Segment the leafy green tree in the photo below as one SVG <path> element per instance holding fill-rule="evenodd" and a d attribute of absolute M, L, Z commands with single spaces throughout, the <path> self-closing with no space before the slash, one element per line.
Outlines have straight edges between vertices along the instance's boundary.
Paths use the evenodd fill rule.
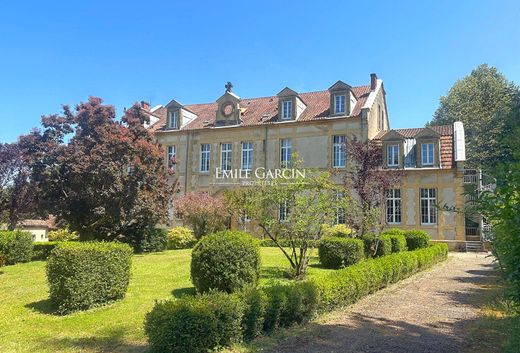
<path fill-rule="evenodd" d="M 294 277 L 301 278 L 305 275 L 310 258 L 322 235 L 323 224 L 331 224 L 337 206 L 345 206 L 336 201 L 337 186 L 332 182 L 329 173 L 320 173 L 286 181 L 274 180 L 267 185 L 258 185 L 234 189 L 227 192 L 226 197 L 230 208 L 237 217 L 241 217 L 245 215 L 263 231 L 265 235 L 275 243 L 288 260 Z"/>
<path fill-rule="evenodd" d="M 451 124 L 456 121 L 460 121 L 464 123 L 466 137 L 467 163 L 469 167 L 481 168 L 488 172 L 493 170 L 495 166 L 512 159 L 512 152 L 510 146 L 504 142 L 504 137 L 511 134 L 511 122 L 508 118 L 513 108 L 518 105 L 519 89 L 494 67 L 483 64 L 474 69 L 470 74 L 455 83 L 446 96 L 441 96 L 439 106 L 435 112 L 433 118 L 427 125 L 438 125 Z"/>
<path fill-rule="evenodd" d="M 146 235 L 156 224 L 166 220 L 168 210 L 176 184 L 169 182 L 164 160 L 165 153 L 144 125 L 150 120 L 137 105 L 127 110 L 121 121 L 116 120 L 115 110 L 113 106 L 102 104 L 102 99 L 90 97 L 88 101 L 79 104 L 73 109 L 64 105 L 62 115 L 53 115 L 42 118 L 43 131 L 36 130 L 20 139 L 26 153 L 31 156 L 31 178 L 39 186 L 43 206 L 60 221 L 65 221 L 71 231 L 78 232 L 81 240 L 119 240 L 135 245 L 145 240 Z"/>

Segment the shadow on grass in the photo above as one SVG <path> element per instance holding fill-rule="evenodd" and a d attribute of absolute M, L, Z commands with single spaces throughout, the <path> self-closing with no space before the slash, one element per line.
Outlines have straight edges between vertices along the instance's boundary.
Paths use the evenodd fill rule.
<path fill-rule="evenodd" d="M 42 314 L 61 316 L 61 315 L 56 312 L 56 309 L 49 298 L 42 300 L 30 303 L 25 305 L 25 307 L 34 311 L 36 311 Z"/>
<path fill-rule="evenodd" d="M 184 287 L 182 288 L 178 288 L 174 289 L 171 293 L 175 298 L 180 298 L 184 296 L 192 296 L 196 294 L 196 289 L 193 287 Z"/>
<path fill-rule="evenodd" d="M 260 277 L 263 279 L 286 279 L 290 278 L 289 271 L 288 273 L 288 268 L 282 267 L 271 266 L 269 267 L 262 267 Z"/>
<path fill-rule="evenodd" d="M 43 348 L 47 349 L 51 348 L 54 351 L 62 351 L 66 350 L 94 352 L 107 352 L 121 353 L 125 352 L 135 353 L 146 352 L 148 347 L 146 343 L 131 343 L 126 341 L 126 335 L 127 329 L 123 327 L 118 327 L 98 333 L 92 336 L 82 337 L 63 337 L 46 339 L 40 343 Z"/>

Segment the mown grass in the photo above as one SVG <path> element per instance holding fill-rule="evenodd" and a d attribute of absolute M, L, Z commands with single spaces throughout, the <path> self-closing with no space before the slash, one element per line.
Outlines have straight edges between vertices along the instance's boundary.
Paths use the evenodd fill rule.
<path fill-rule="evenodd" d="M 0 268 L 0 352 L 6 353 L 41 352 L 146 352 L 147 344 L 143 329 L 143 324 L 146 313 L 150 311 L 155 301 L 195 293 L 190 280 L 190 250 L 174 250 L 159 253 L 134 256 L 131 282 L 126 297 L 121 301 L 87 311 L 74 313 L 66 316 L 55 315 L 48 299 L 48 291 L 45 273 L 45 262 L 39 261 Z M 262 248 L 262 269 L 260 285 L 264 285 L 274 281 L 288 281 L 284 274 L 289 264 L 277 248 Z M 317 258 L 313 256 L 309 270 L 309 276 L 319 276 L 330 271 L 319 267 Z"/>

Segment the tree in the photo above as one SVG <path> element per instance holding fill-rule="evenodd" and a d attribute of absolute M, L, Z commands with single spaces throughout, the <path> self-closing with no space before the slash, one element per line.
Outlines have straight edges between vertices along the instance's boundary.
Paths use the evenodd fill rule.
<path fill-rule="evenodd" d="M 503 143 L 505 135 L 510 135 L 511 130 L 510 121 L 508 117 L 513 107 L 518 105 L 519 89 L 494 67 L 483 64 L 474 69 L 471 74 L 456 82 L 446 96 L 441 96 L 439 106 L 435 112 L 432 120 L 427 125 L 436 125 L 451 124 L 456 121 L 462 121 L 465 127 L 467 156 L 467 164 L 471 167 L 484 169 L 486 171 L 493 171 L 495 166 L 510 160 L 513 152 L 508 144 Z"/>
<path fill-rule="evenodd" d="M 267 185 L 257 185 L 234 189 L 226 192 L 226 199 L 235 217 L 242 217 L 246 215 L 251 221 L 256 223 L 268 238 L 272 240 L 288 260 L 294 277 L 301 278 L 305 275 L 312 252 L 321 238 L 323 225 L 332 223 L 334 212 L 339 205 L 336 201 L 337 186 L 331 181 L 329 173 L 322 173 L 301 178 L 281 181 L 274 180 Z"/>
<path fill-rule="evenodd" d="M 35 215 L 37 209 L 36 205 L 38 192 L 36 190 L 35 184 L 31 182 L 30 177 L 31 170 L 22 149 L 18 143 L 0 144 L 0 221 L 6 223 L 9 230 L 14 230 L 21 220 Z"/>
<path fill-rule="evenodd" d="M 355 230 L 359 237 L 363 236 L 365 233 L 375 231 L 377 236 L 381 228 L 381 222 L 384 211 L 384 200 L 386 196 L 386 191 L 399 185 L 402 173 L 396 170 L 382 170 L 383 162 L 382 149 L 380 145 L 372 141 L 366 141 L 350 140 L 346 145 L 346 150 L 349 157 L 349 165 L 344 180 L 345 189 L 351 191 L 351 195 L 347 195 L 352 205 L 346 215 L 348 224 L 351 229 Z"/>
<path fill-rule="evenodd" d="M 143 125 L 150 120 L 137 105 L 126 111 L 122 121 L 116 121 L 114 107 L 102 104 L 101 98 L 89 98 L 88 102 L 79 103 L 74 110 L 64 105 L 62 115 L 53 115 L 42 118 L 43 131 L 36 130 L 20 139 L 27 154 L 31 156 L 32 177 L 40 189 L 44 207 L 60 220 L 65 220 L 71 231 L 78 231 L 81 240 L 120 240 L 134 245 L 143 240 L 147 231 L 166 219 L 171 199 L 177 185 L 168 181 L 164 160 L 164 151 L 155 141 L 152 135 Z"/>
<path fill-rule="evenodd" d="M 192 227 L 195 236 L 198 240 L 203 236 L 226 228 L 226 225 L 229 215 L 223 199 L 218 196 L 212 196 L 205 192 L 200 192 L 196 193 L 188 193 L 181 197 L 175 201 L 175 213 L 182 219 L 184 223 Z"/>

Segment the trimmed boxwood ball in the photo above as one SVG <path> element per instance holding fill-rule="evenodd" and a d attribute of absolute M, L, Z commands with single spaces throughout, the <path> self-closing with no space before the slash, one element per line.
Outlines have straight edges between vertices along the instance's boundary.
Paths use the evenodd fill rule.
<path fill-rule="evenodd" d="M 362 239 L 364 243 L 366 257 L 377 257 L 389 255 L 392 253 L 392 243 L 391 236 L 387 234 L 381 234 L 378 238 L 374 234 L 365 234 Z"/>
<path fill-rule="evenodd" d="M 232 231 L 228 230 L 215 233 L 204 237 L 197 243 L 192 252 L 191 267 L 191 276 L 193 284 L 199 292 L 205 292 L 211 289 L 214 289 L 230 293 L 242 289 L 247 286 L 255 286 L 258 282 L 260 271 L 260 249 L 257 240 L 252 238 L 249 234 L 238 231 Z"/>
<path fill-rule="evenodd" d="M 33 247 L 32 234 L 28 232 L 19 230 L 13 231 L 0 231 L 0 252 L 3 256 L 4 261 L 6 265 L 12 265 L 18 263 L 28 262 L 31 261 L 33 254 Z"/>
<path fill-rule="evenodd" d="M 318 253 L 321 264 L 327 268 L 336 269 L 348 266 L 361 261 L 364 257 L 364 244 L 362 240 L 356 239 L 336 237 L 325 237 L 320 242 L 318 248 Z"/>
<path fill-rule="evenodd" d="M 126 292 L 129 282 L 131 267 L 132 250 L 130 246 L 122 243 L 100 242 L 62 242 L 52 250 L 47 262 L 47 276 L 50 292 L 50 299 L 58 313 L 64 314 L 74 311 L 83 310 L 123 298 Z"/>
<path fill-rule="evenodd" d="M 422 248 L 426 248 L 430 246 L 430 238 L 429 234 L 425 231 L 419 230 L 408 230 L 410 231 L 405 231 L 405 236 L 407 244 L 408 250 L 414 250 Z"/>

